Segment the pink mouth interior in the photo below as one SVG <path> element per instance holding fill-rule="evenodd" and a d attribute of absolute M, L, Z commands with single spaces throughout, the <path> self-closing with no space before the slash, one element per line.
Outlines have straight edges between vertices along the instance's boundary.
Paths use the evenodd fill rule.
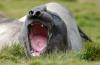
<path fill-rule="evenodd" d="M 33 24 L 32 24 L 30 36 L 31 40 L 32 52 L 33 50 L 32 54 L 33 52 L 33 56 L 39 56 L 43 51 L 47 44 L 48 31 L 47 26 L 46 28 L 43 24 L 39 23 L 35 23 Z"/>

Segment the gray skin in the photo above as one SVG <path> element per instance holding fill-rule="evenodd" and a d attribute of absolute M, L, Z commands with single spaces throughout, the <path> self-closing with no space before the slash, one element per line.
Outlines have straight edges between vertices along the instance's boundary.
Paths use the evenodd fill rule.
<path fill-rule="evenodd" d="M 35 8 L 31 10 L 26 14 L 28 15 L 26 15 L 17 21 L 18 20 L 13 20 L 5 17 L 1 17 L 0 22 L 0 41 L 3 41 L 1 42 L 0 43 L 0 49 L 2 46 L 9 45 L 13 44 L 11 43 L 8 44 L 8 42 L 18 41 L 22 43 L 23 43 L 27 56 L 31 57 L 31 48 L 29 36 L 30 32 L 29 32 L 31 25 L 32 22 L 38 20 L 42 21 L 40 22 L 42 23 L 49 29 L 48 34 L 48 41 L 47 46 L 44 51 L 44 53 L 54 52 L 55 51 L 60 52 L 58 51 L 66 52 L 66 50 L 80 50 L 78 49 L 82 48 L 82 40 L 90 40 L 87 35 L 85 35 L 82 31 L 77 25 L 74 19 L 74 18 L 69 11 L 60 5 L 56 3 L 50 3 L 43 5 Z"/>

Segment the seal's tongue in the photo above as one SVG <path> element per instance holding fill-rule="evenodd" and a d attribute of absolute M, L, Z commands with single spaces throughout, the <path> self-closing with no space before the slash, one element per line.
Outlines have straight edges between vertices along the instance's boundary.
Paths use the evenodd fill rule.
<path fill-rule="evenodd" d="M 44 50 L 47 44 L 47 40 L 48 32 L 47 28 L 42 24 L 38 23 L 34 23 L 36 24 L 32 25 L 30 36 L 31 38 L 31 40 L 32 52 L 33 50 L 32 55 L 35 56 L 40 56 L 40 55 Z"/>
<path fill-rule="evenodd" d="M 32 44 L 31 45 L 33 49 L 34 56 L 37 55 L 39 56 L 40 54 L 40 52 L 41 54 L 46 46 L 47 40 L 47 38 L 40 36 L 34 36 L 31 41 Z"/>

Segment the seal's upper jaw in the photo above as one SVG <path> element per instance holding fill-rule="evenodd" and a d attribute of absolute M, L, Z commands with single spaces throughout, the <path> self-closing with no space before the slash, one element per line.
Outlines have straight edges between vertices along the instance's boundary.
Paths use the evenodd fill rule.
<path fill-rule="evenodd" d="M 32 56 L 40 56 L 40 54 L 44 52 L 47 45 L 48 37 L 48 29 L 44 24 L 37 21 L 34 22 L 29 25 L 31 25 L 30 30 L 29 39 L 30 37 L 30 41 L 31 51 L 30 49 Z"/>

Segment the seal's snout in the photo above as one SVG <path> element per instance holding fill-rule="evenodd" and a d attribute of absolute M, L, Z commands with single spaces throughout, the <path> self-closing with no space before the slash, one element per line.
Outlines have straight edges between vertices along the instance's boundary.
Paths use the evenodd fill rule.
<path fill-rule="evenodd" d="M 40 16 L 41 12 L 40 11 L 36 11 L 35 16 Z"/>
<path fill-rule="evenodd" d="M 41 11 L 29 11 L 29 15 L 32 16 L 40 16 L 41 15 Z"/>
<path fill-rule="evenodd" d="M 29 11 L 29 15 L 33 15 L 34 13 L 34 11 Z"/>

